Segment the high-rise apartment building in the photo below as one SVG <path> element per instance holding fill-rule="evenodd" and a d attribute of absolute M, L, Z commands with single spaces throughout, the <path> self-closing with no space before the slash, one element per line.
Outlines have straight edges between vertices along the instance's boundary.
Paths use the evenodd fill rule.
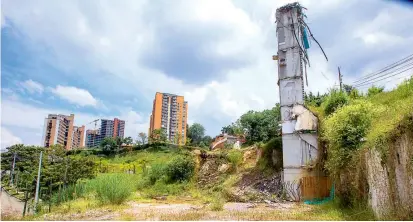
<path fill-rule="evenodd" d="M 85 126 L 81 126 L 81 127 L 74 126 L 73 129 L 72 143 L 72 147 L 76 147 L 76 148 L 80 147 L 84 147 L 85 145 Z"/>
<path fill-rule="evenodd" d="M 42 143 L 45 147 L 49 147 L 49 146 L 58 144 L 62 145 L 65 149 L 69 150 L 74 148 L 83 147 L 84 145 L 84 140 L 85 126 L 77 127 L 73 125 L 74 121 L 74 114 L 71 114 L 70 116 L 58 114 L 50 114 L 45 118 L 43 134 Z"/>
<path fill-rule="evenodd" d="M 86 146 L 88 147 L 92 147 L 99 146 L 101 142 L 104 138 L 109 137 L 115 138 L 117 137 L 124 138 L 125 121 L 117 118 L 113 120 L 101 119 L 100 127 L 99 129 L 91 130 L 87 130 L 86 133 Z"/>
<path fill-rule="evenodd" d="M 175 94 L 161 93 L 157 92 L 154 99 L 152 113 L 150 117 L 149 136 L 150 136 L 154 129 L 163 129 L 165 132 L 169 141 L 176 144 L 185 144 L 186 138 L 187 115 L 188 111 L 188 103 L 185 101 L 183 96 L 173 95 Z"/>

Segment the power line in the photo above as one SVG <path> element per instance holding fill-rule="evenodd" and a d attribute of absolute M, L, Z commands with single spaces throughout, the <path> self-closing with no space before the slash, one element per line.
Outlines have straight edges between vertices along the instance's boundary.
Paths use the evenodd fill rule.
<path fill-rule="evenodd" d="M 387 66 L 379 70 L 369 74 L 353 82 L 353 84 L 354 84 L 363 80 L 367 79 L 371 77 L 382 73 L 399 65 L 401 65 L 398 63 L 403 63 L 409 61 L 413 59 L 413 54 L 412 54 L 408 56 Z"/>
<path fill-rule="evenodd" d="M 390 82 L 404 78 L 409 77 L 413 77 L 413 74 L 407 74 L 409 75 L 402 76 L 398 78 L 392 79 L 385 82 L 382 84 L 385 84 L 389 82 Z M 357 87 L 357 88 L 361 89 L 366 88 L 371 86 L 369 85 L 365 85 L 367 86 Z"/>
<path fill-rule="evenodd" d="M 385 77 L 385 78 L 380 79 L 376 81 L 370 82 L 356 86 L 354 87 L 359 87 L 365 85 L 373 84 L 373 83 L 381 81 L 385 79 L 387 79 L 391 77 L 395 76 L 399 74 L 409 70 L 412 69 L 413 69 L 413 67 L 411 67 L 409 68 L 404 70 L 393 75 Z"/>
<path fill-rule="evenodd" d="M 396 69 L 391 71 L 392 72 L 385 73 L 381 75 L 377 76 L 374 78 L 367 80 L 364 81 L 359 83 L 355 84 L 355 86 L 362 85 L 365 83 L 367 83 L 371 81 L 384 76 L 389 75 L 399 70 L 409 66 L 412 65 L 413 65 L 413 62 L 412 62 L 408 64 L 400 67 Z"/>

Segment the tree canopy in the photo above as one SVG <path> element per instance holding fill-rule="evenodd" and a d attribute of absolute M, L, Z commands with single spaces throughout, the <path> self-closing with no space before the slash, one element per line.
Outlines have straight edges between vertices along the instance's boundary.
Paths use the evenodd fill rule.
<path fill-rule="evenodd" d="M 222 128 L 221 132 L 224 133 L 240 136 L 245 134 L 247 142 L 251 143 L 263 141 L 265 142 L 277 136 L 279 132 L 280 128 L 279 123 L 281 119 L 280 110 L 280 105 L 277 103 L 274 108 L 261 111 L 255 111 L 251 110 L 241 116 L 238 120 L 231 124 Z"/>
<path fill-rule="evenodd" d="M 199 123 L 193 123 L 189 128 L 187 137 L 191 138 L 192 144 L 199 145 L 203 138 L 205 133 L 205 128 Z"/>

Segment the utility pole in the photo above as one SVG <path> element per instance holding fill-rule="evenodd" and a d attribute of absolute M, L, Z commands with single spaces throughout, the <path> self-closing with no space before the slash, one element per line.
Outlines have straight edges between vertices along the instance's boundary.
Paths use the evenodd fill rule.
<path fill-rule="evenodd" d="M 11 174 L 10 179 L 11 177 L 10 182 L 10 186 L 13 186 L 13 178 L 15 166 L 16 154 L 16 152 L 14 152 L 13 162 L 12 167 Z"/>
<path fill-rule="evenodd" d="M 339 65 L 338 67 L 338 72 L 340 87 L 340 91 L 342 91 L 342 77 Z"/>
<path fill-rule="evenodd" d="M 36 187 L 35 200 L 34 207 L 36 213 L 37 210 L 36 209 L 39 199 L 40 180 L 41 173 L 42 157 L 42 151 L 40 152 L 39 163 L 37 179 Z"/>

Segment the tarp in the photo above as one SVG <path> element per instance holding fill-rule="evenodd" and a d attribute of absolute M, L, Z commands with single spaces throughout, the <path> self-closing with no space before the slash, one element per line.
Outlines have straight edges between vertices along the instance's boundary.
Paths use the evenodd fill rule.
<path fill-rule="evenodd" d="M 334 199 L 334 195 L 335 189 L 334 184 L 333 182 L 332 187 L 330 191 L 330 196 L 326 198 L 317 198 L 312 200 L 308 200 L 304 201 L 304 204 L 315 205 L 317 205 L 325 203 L 330 201 Z"/>

